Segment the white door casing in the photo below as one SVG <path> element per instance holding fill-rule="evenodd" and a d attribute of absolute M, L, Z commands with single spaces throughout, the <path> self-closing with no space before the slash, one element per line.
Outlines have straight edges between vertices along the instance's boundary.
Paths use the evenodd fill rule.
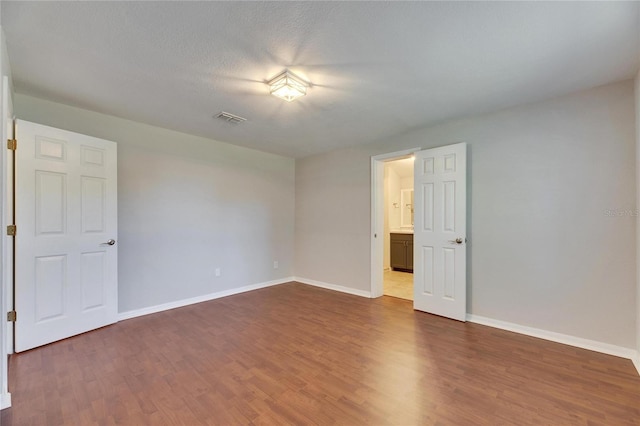
<path fill-rule="evenodd" d="M 420 151 L 415 154 L 414 171 L 414 200 L 415 204 L 414 229 L 414 309 L 462 321 L 466 320 L 466 142 L 447 146 Z"/>
<path fill-rule="evenodd" d="M 384 218 L 385 214 L 384 195 L 384 162 L 407 158 L 422 149 L 417 147 L 410 149 L 394 152 L 373 156 L 371 158 L 371 290 L 370 297 L 375 298 L 383 295 L 383 275 L 384 253 Z"/>
<path fill-rule="evenodd" d="M 117 145 L 112 142 L 24 121 L 17 119 L 16 130 L 18 142 L 16 176 L 16 312 L 16 353 L 117 322 L 117 245 L 108 244 L 108 240 L 117 240 Z"/>

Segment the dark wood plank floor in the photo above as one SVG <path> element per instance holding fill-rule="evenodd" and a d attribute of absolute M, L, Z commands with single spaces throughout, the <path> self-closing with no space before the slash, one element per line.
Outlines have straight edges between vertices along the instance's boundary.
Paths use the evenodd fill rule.
<path fill-rule="evenodd" d="M 389 297 L 371 300 L 294 283 L 290 283 L 126 321 L 18 355 L 10 358 L 10 384 L 14 407 L 1 412 L 1 426 L 34 425 L 260 424 L 476 425 L 489 424 L 604 424 L 609 425 L 640 424 L 640 379 L 630 361 L 469 323 L 465 324 L 412 310 L 411 302 Z"/>

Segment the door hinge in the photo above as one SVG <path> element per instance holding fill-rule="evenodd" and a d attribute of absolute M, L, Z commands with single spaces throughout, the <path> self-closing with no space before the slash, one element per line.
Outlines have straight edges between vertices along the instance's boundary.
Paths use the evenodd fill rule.
<path fill-rule="evenodd" d="M 16 225 L 11 225 L 7 226 L 7 235 L 12 236 L 16 236 L 17 230 L 17 229 Z"/>
<path fill-rule="evenodd" d="M 17 140 L 15 139 L 9 139 L 7 142 L 7 149 L 15 151 L 17 148 Z"/>
<path fill-rule="evenodd" d="M 10 322 L 16 322 L 17 318 L 17 312 L 14 310 L 7 312 L 7 321 Z"/>

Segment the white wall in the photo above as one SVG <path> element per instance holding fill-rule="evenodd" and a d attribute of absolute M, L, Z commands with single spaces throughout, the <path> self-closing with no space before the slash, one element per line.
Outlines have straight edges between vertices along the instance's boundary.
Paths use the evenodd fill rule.
<path fill-rule="evenodd" d="M 629 348 L 635 348 L 636 285 L 635 280 L 635 219 L 629 212 L 635 209 L 635 183 L 633 81 L 625 81 L 534 104 L 527 105 L 491 114 L 453 121 L 361 147 L 344 149 L 301 159 L 296 162 L 296 276 L 365 291 L 370 289 L 370 156 L 420 146 L 428 148 L 466 141 L 469 147 L 468 226 L 468 313 Z"/>
<path fill-rule="evenodd" d="M 17 94 L 14 101 L 16 117 L 118 142 L 119 312 L 125 312 L 292 276 L 294 232 L 294 160 L 101 114 Z M 222 275 L 215 278 L 214 273 L 216 267 L 222 268 Z M 279 261 L 279 269 L 273 269 L 273 261 Z"/>
<path fill-rule="evenodd" d="M 389 177 L 389 203 L 385 206 L 387 210 L 387 214 L 389 215 L 389 225 L 390 229 L 396 230 L 401 227 L 401 198 L 402 180 L 393 168 L 387 163 L 384 169 L 388 169 Z"/>
<path fill-rule="evenodd" d="M 383 200 L 384 212 L 383 225 L 384 233 L 383 242 L 384 246 L 383 253 L 383 270 L 390 270 L 390 221 L 389 206 L 392 205 L 390 199 L 390 191 L 389 187 L 390 185 L 389 168 L 386 164 L 384 168 L 383 193 Z"/>
<path fill-rule="evenodd" d="M 384 200 L 383 204 L 384 208 L 384 237 L 383 242 L 384 246 L 383 257 L 383 268 L 386 270 L 391 269 L 390 262 L 390 234 L 391 230 L 396 230 L 400 228 L 400 198 L 401 178 L 393 167 L 393 162 L 387 162 L 384 166 Z"/>
<path fill-rule="evenodd" d="M 413 177 L 408 177 L 406 178 L 402 178 L 400 182 L 400 185 L 401 189 L 413 189 L 414 185 L 414 181 Z"/>

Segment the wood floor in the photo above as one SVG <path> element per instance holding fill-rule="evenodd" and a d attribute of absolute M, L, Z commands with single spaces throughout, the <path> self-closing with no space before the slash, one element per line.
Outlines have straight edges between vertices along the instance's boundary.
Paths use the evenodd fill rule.
<path fill-rule="evenodd" d="M 1 412 L 1 425 L 146 425 L 253 424 L 440 425 L 529 424 L 566 425 L 573 424 L 640 425 L 640 379 L 630 361 L 470 323 L 462 323 L 411 310 L 411 301 L 388 297 L 371 300 L 295 283 L 290 283 L 125 321 L 124 322 L 17 355 L 10 358 L 10 386 L 14 407 Z"/>

